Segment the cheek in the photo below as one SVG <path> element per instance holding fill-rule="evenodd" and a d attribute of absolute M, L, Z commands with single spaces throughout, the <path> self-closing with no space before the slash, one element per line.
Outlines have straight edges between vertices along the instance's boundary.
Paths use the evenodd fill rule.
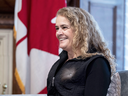
<path fill-rule="evenodd" d="M 73 32 L 70 34 L 72 41 L 73 39 L 75 34 Z"/>
<path fill-rule="evenodd" d="M 56 38 L 58 38 L 58 36 L 57 31 L 55 35 L 56 35 Z"/>

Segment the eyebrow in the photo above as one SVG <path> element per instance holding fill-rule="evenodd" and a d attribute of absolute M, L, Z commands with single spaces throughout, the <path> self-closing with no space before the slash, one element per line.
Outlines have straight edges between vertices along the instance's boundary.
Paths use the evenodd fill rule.
<path fill-rule="evenodd" d="M 69 25 L 63 24 L 59 26 L 62 26 L 60 27 L 67 26 Z M 55 27 L 58 27 L 56 24 Z"/>

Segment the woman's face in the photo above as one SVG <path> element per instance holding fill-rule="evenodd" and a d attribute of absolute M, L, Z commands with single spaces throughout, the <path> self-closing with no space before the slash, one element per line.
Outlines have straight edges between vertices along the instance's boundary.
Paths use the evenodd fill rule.
<path fill-rule="evenodd" d="M 63 16 L 58 15 L 56 19 L 56 26 L 55 24 L 56 31 L 56 37 L 58 38 L 59 42 L 59 47 L 63 49 L 64 50 L 68 51 L 72 51 L 72 43 L 74 35 L 73 29 L 71 27 L 69 20 Z"/>

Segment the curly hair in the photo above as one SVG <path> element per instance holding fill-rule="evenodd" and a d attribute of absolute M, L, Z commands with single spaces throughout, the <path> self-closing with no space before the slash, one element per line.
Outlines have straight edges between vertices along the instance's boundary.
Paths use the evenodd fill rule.
<path fill-rule="evenodd" d="M 110 51 L 107 46 L 102 35 L 99 27 L 97 23 L 93 17 L 92 15 L 91 15 L 86 11 L 80 8 L 74 7 L 65 7 L 61 9 L 57 12 L 57 16 L 60 15 L 65 17 L 69 20 L 71 25 L 75 31 L 75 34 L 73 38 L 73 52 L 75 52 L 79 49 L 81 53 L 81 57 L 84 59 L 85 58 L 90 57 L 94 55 L 102 55 L 109 61 L 111 68 L 111 73 L 113 74 L 116 70 L 115 66 L 116 66 L 115 62 L 115 58 L 114 57 L 110 52 Z M 97 52 L 89 52 L 89 50 L 93 50 L 95 47 L 96 51 Z"/>

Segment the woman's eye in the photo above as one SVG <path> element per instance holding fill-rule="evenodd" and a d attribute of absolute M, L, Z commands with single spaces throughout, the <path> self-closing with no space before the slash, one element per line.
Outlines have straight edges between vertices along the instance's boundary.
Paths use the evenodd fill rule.
<path fill-rule="evenodd" d="M 59 30 L 59 28 L 54 28 L 57 30 Z"/>
<path fill-rule="evenodd" d="M 62 29 L 67 29 L 67 27 L 62 27 Z"/>

